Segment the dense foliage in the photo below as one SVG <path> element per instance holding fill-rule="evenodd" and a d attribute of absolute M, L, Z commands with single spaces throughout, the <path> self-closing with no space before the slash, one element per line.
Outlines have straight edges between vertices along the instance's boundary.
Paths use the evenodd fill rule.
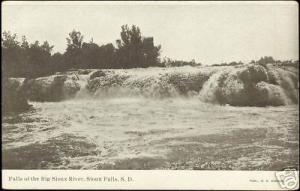
<path fill-rule="evenodd" d="M 18 43 L 16 34 L 12 34 L 8 32 L 3 32 L 1 44 L 2 48 L 2 67 L 3 75 L 7 76 L 22 77 L 35 77 L 39 75 L 44 75 L 50 73 L 55 69 L 52 66 L 51 58 L 51 53 L 53 46 L 50 46 L 47 41 L 41 44 L 37 40 L 33 43 L 28 43 L 25 36 L 22 37 L 22 41 Z"/>
<path fill-rule="evenodd" d="M 74 30 L 70 32 L 67 38 L 67 46 L 66 50 L 63 54 L 56 52 L 58 53 L 51 54 L 53 47 L 46 41 L 41 44 L 38 40 L 33 43 L 29 43 L 24 35 L 20 43 L 17 39 L 17 35 L 9 32 L 3 32 L 1 44 L 2 48 L 2 69 L 4 75 L 8 77 L 19 77 L 34 78 L 39 76 L 43 76 L 66 70 L 84 68 L 82 69 L 93 68 L 97 69 L 116 68 L 133 68 L 142 67 L 159 66 L 160 46 L 154 46 L 153 37 L 147 38 L 142 36 L 140 29 L 134 25 L 130 28 L 126 25 L 121 27 L 120 39 L 116 41 L 117 46 L 116 49 L 112 43 L 99 46 L 91 40 L 90 42 L 84 42 L 84 36 L 78 31 Z"/>
<path fill-rule="evenodd" d="M 93 69 L 143 68 L 156 66 L 161 67 L 176 67 L 189 65 L 192 66 L 201 66 L 201 63 L 196 63 L 194 59 L 190 61 L 172 60 L 169 58 L 159 59 L 161 46 L 154 46 L 154 42 L 153 37 L 143 37 L 139 27 L 134 25 L 130 27 L 126 25 L 121 26 L 120 39 L 116 40 L 116 47 L 111 43 L 100 45 L 93 42 L 93 38 L 90 42 L 84 42 L 84 36 L 78 31 L 74 30 L 69 33 L 66 42 L 67 47 L 64 53 L 52 53 L 53 46 L 46 41 L 42 43 L 36 41 L 33 43 L 29 43 L 24 35 L 19 42 L 16 35 L 9 32 L 3 32 L 1 44 L 2 48 L 2 69 L 4 77 L 16 77 L 35 78 L 40 76 L 44 76 L 73 69 Z M 290 60 L 284 61 L 276 60 L 270 56 L 265 56 L 256 61 L 251 61 L 250 63 L 264 66 L 269 63 L 286 66 L 294 66 L 299 67 L 299 62 Z M 215 64 L 212 66 L 230 66 L 243 65 L 242 61 L 226 63 Z"/>

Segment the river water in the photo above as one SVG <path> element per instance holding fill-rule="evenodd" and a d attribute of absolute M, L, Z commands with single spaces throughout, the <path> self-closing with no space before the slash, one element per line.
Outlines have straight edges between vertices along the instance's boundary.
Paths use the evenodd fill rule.
<path fill-rule="evenodd" d="M 259 107 L 235 107 L 227 105 L 219 105 L 201 102 L 198 98 L 179 98 L 181 97 L 159 99 L 138 97 L 124 97 L 120 98 L 86 99 L 75 99 L 58 102 L 31 102 L 33 109 L 24 113 L 10 115 L 3 118 L 2 129 L 3 162 L 4 168 L 17 169 L 151 169 L 189 169 L 264 170 L 277 170 L 292 166 L 298 168 L 299 147 L 299 114 L 298 105 Z"/>

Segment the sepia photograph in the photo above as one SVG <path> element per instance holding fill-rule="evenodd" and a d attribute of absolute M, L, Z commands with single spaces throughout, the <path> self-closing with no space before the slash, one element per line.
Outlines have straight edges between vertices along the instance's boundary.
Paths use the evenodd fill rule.
<path fill-rule="evenodd" d="M 21 182 L 38 181 L 42 182 L 65 181 L 80 181 L 83 187 L 85 182 L 114 182 L 128 184 L 135 179 L 137 183 L 139 178 L 111 176 L 73 178 L 67 175 L 64 180 L 61 173 L 68 172 L 75 177 L 77 171 L 101 173 L 112 172 L 161 173 L 184 173 L 227 172 L 274 172 L 270 181 L 281 189 L 299 189 L 299 27 L 298 22 L 299 6 L 296 1 L 221 1 L 163 1 L 159 2 L 141 1 L 96 2 L 92 1 L 4 1 L 1 6 L 2 22 L 1 38 L 2 100 L 2 172 L 14 174 L 6 177 L 9 188 L 22 188 Z M 36 173 L 45 170 L 55 173 L 57 177 L 36 176 L 26 177 L 17 176 L 19 171 Z M 220 189 L 218 187 L 199 187 L 189 183 L 190 188 Z M 250 179 L 249 183 L 258 184 L 262 180 Z M 157 188 L 170 188 L 161 184 Z M 240 185 L 240 189 L 253 189 Z M 147 189 L 154 188 L 148 185 Z"/>

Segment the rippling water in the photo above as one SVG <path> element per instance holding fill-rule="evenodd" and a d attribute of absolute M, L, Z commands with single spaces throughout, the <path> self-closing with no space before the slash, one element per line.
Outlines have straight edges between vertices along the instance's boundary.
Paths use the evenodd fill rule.
<path fill-rule="evenodd" d="M 163 99 L 129 98 L 86 99 L 77 99 L 59 102 L 32 102 L 34 110 L 24 113 L 11 115 L 3 117 L 3 133 L 2 137 L 3 153 L 3 168 L 24 169 L 44 168 L 49 169 L 221 169 L 272 170 L 281 169 L 289 166 L 298 167 L 299 151 L 299 128 L 299 114 L 298 105 L 294 105 L 275 107 L 238 107 L 214 105 L 200 102 L 198 98 L 169 98 Z"/>

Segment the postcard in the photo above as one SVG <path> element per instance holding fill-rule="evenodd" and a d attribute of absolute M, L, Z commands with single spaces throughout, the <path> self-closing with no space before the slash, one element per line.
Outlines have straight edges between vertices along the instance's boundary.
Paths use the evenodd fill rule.
<path fill-rule="evenodd" d="M 298 21 L 299 7 L 295 1 L 122 1 L 4 1 L 2 5 L 2 44 L 2 189 L 94 189 L 215 190 L 295 190 L 299 188 L 299 29 Z"/>

